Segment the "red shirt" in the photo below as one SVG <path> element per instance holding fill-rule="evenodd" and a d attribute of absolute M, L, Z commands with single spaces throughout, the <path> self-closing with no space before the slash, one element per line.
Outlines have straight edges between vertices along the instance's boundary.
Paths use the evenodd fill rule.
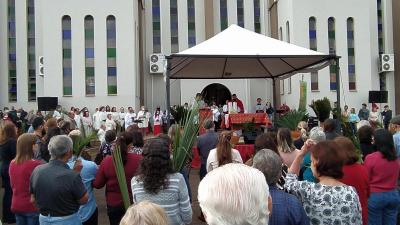
<path fill-rule="evenodd" d="M 112 206 L 118 206 L 123 205 L 122 195 L 121 194 L 116 174 L 112 158 L 112 156 L 107 156 L 101 163 L 96 175 L 96 177 L 93 183 L 93 187 L 100 189 L 106 185 L 106 199 L 107 205 Z M 131 185 L 131 180 L 135 175 L 140 163 L 142 157 L 141 155 L 128 153 L 127 156 L 127 161 L 124 167 L 127 185 L 130 199 L 132 199 Z"/>
<path fill-rule="evenodd" d="M 369 180 L 370 192 L 386 192 L 394 190 L 397 186 L 397 181 L 399 177 L 400 169 L 400 160 L 398 159 L 392 161 L 388 161 L 388 160 L 384 158 L 381 152 L 377 151 L 366 156 L 364 164 L 368 171 L 369 176 Z"/>
<path fill-rule="evenodd" d="M 363 225 L 367 225 L 368 221 L 368 198 L 370 194 L 369 189 L 369 183 L 368 185 L 369 180 L 368 173 L 367 169 L 363 165 L 356 163 L 355 164 L 343 166 L 343 171 L 344 175 L 342 179 L 340 179 L 341 182 L 347 185 L 351 186 L 355 188 L 358 194 L 362 210 L 362 215 Z"/>
<path fill-rule="evenodd" d="M 38 211 L 36 207 L 31 203 L 31 195 L 29 191 L 29 185 L 30 177 L 33 171 L 37 166 L 42 164 L 42 162 L 38 160 L 28 160 L 20 164 L 16 164 L 14 160 L 10 164 L 9 171 L 11 187 L 13 192 L 11 208 L 12 212 L 17 213 L 29 213 Z"/>

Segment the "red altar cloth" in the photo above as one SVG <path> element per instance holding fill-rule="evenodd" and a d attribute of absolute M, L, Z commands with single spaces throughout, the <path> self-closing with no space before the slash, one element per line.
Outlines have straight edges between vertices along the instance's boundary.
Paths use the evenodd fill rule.
<path fill-rule="evenodd" d="M 200 120 L 201 121 L 205 121 L 207 119 L 213 120 L 212 119 L 213 114 L 209 108 L 203 108 L 199 110 Z M 204 134 L 206 130 L 205 130 L 203 126 L 201 126 L 199 131 L 199 135 Z"/>
<path fill-rule="evenodd" d="M 268 126 L 272 125 L 272 124 L 268 117 L 266 113 L 240 113 L 236 114 L 229 114 L 229 127 L 231 127 L 231 128 L 239 126 L 243 124 L 248 123 L 254 122 L 257 125 L 264 125 Z"/>
<path fill-rule="evenodd" d="M 234 149 L 238 150 L 244 163 L 249 159 L 251 158 L 254 153 L 254 145 L 252 144 L 241 144 L 235 146 Z M 199 156 L 197 147 L 193 147 L 192 149 L 193 153 L 193 157 L 191 165 L 192 165 L 192 168 L 196 168 L 199 169 L 200 167 L 201 162 L 200 161 L 200 156 Z"/>

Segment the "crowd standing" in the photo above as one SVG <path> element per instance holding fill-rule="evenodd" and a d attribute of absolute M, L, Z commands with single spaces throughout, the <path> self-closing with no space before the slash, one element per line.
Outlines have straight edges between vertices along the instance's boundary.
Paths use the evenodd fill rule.
<path fill-rule="evenodd" d="M 173 171 L 171 154 L 176 126 L 170 128 L 169 136 L 162 133 L 166 115 L 158 106 L 152 115 L 144 106 L 136 113 L 132 107 L 120 108 L 118 113 L 116 107 L 100 106 L 92 115 L 86 107 L 81 110 L 74 107 L 65 112 L 61 107 L 47 115 L 19 110 L 18 114 L 8 111 L 1 122 L 0 137 L 1 175 L 4 188 L 2 221 L 6 223 L 29 224 L 83 224 L 87 225 L 98 224 L 98 209 L 92 189 L 105 187 L 107 213 L 110 225 L 150 224 L 190 225 L 193 217 L 191 191 L 188 181 L 190 161 L 182 171 Z M 391 111 L 386 105 L 383 112 L 379 113 L 376 104 L 370 112 L 365 103 L 358 113 L 346 106 L 341 112 L 344 122 L 348 123 L 360 144 L 357 148 L 352 140 L 343 136 L 337 126 L 337 118 L 325 120 L 321 127 L 309 128 L 305 122 L 299 123 L 300 138 L 294 140 L 288 128 L 271 130 L 257 137 L 254 146 L 254 155 L 245 163 L 240 154 L 231 144 L 233 131 L 216 131 L 215 119 L 204 121 L 205 133 L 199 136 L 196 144 L 201 160 L 198 199 L 202 213 L 199 218 L 211 225 L 306 224 L 349 224 L 394 225 L 398 219 L 400 200 L 399 192 L 400 156 L 400 116 L 393 116 Z M 133 205 L 125 210 L 112 157 L 113 150 L 117 145 L 120 149 L 130 200 Z M 75 136 L 90 138 L 94 133 L 100 143 L 94 162 L 84 155 L 75 155 L 73 149 Z M 232 102 L 226 102 L 240 112 L 244 112 L 243 103 L 235 97 Z M 269 109 L 261 104 L 261 99 L 257 99 L 256 111 L 265 112 Z M 152 131 L 152 138 L 144 139 Z M 379 128 L 381 120 L 383 128 Z"/>

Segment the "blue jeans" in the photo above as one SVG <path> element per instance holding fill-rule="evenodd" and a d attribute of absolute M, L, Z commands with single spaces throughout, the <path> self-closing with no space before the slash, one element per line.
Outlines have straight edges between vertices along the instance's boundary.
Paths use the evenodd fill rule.
<path fill-rule="evenodd" d="M 82 225 L 82 222 L 78 214 L 79 213 L 76 213 L 71 215 L 62 217 L 57 217 L 45 216 L 41 214 L 40 213 L 39 219 L 40 225 Z"/>
<path fill-rule="evenodd" d="M 393 190 L 388 192 L 372 193 L 368 201 L 368 225 L 396 225 L 397 213 L 398 208 L 400 204 L 400 198 L 399 194 L 397 190 Z"/>
<path fill-rule="evenodd" d="M 16 224 L 19 225 L 39 225 L 39 213 L 17 213 L 15 214 L 16 220 Z"/>

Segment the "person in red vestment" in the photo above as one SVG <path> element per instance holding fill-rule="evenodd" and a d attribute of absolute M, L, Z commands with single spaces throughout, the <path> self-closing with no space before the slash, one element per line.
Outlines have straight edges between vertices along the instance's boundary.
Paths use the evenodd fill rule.
<path fill-rule="evenodd" d="M 153 132 L 154 136 L 157 136 L 160 132 L 161 134 L 162 115 L 163 117 L 161 110 L 160 112 L 160 108 L 159 105 L 154 113 L 153 118 L 154 125 Z"/>
<path fill-rule="evenodd" d="M 241 100 L 237 98 L 236 94 L 233 94 L 232 97 L 232 101 L 237 103 L 237 107 L 239 108 L 239 113 L 244 113 L 244 106 Z"/>
<path fill-rule="evenodd" d="M 344 157 L 345 163 L 342 169 L 344 176 L 339 181 L 355 188 L 358 194 L 362 210 L 362 217 L 363 225 L 368 225 L 368 199 L 370 194 L 369 185 L 369 177 L 367 168 L 359 163 L 358 162 L 359 158 L 357 153 L 356 148 L 353 143 L 349 138 L 345 137 L 338 137 L 333 140 L 341 147 L 340 149 Z"/>

